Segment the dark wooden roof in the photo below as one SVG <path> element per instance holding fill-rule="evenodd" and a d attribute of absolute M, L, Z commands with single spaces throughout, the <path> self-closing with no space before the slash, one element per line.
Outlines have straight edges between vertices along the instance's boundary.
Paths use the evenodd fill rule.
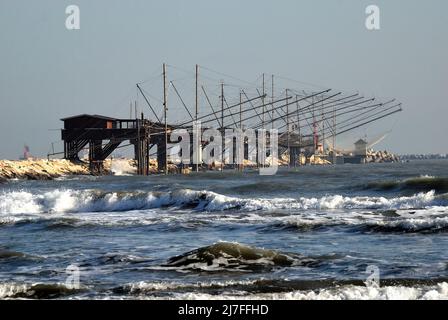
<path fill-rule="evenodd" d="M 82 115 L 79 115 L 63 118 L 59 120 L 63 121 L 70 120 L 78 118 L 88 118 L 106 120 L 115 121 L 118 119 L 105 116 L 99 115 L 93 114 L 95 115 L 84 114 L 80 114 Z"/>

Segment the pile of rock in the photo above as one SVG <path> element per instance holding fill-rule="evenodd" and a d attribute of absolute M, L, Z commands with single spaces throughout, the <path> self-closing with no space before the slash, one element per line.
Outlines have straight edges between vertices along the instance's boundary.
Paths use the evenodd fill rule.
<path fill-rule="evenodd" d="M 20 160 L 16 161 L 6 160 L 0 160 L 0 180 L 11 179 L 47 180 L 66 175 L 85 175 L 90 174 L 88 165 L 82 163 L 76 164 L 67 160 L 47 160 L 38 159 L 34 160 Z"/>
<path fill-rule="evenodd" d="M 332 164 L 331 162 L 317 155 L 312 155 L 309 159 L 309 164 L 314 165 L 328 165 Z"/>
<path fill-rule="evenodd" d="M 42 159 L 33 159 L 31 160 L 0 160 L 0 183 L 6 182 L 7 180 L 14 179 L 39 180 L 50 180 L 58 177 L 70 175 L 92 175 L 87 161 L 72 162 L 72 161 L 61 159 L 46 160 Z M 136 161 L 132 159 L 106 159 L 103 164 L 104 168 L 103 174 L 114 174 L 118 175 L 125 174 L 136 174 Z M 149 173 L 154 174 L 159 173 L 156 159 L 150 159 L 149 164 Z M 168 168 L 169 173 L 179 173 L 181 170 L 175 164 L 169 163 Z"/>
<path fill-rule="evenodd" d="M 400 161 L 399 157 L 387 151 L 375 151 L 371 149 L 372 150 L 368 150 L 366 159 L 366 163 L 383 163 L 398 162 Z"/>

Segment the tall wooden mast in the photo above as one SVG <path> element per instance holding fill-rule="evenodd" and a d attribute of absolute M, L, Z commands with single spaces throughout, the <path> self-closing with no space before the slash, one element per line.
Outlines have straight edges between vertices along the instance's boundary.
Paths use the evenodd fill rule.
<path fill-rule="evenodd" d="M 289 121 L 289 104 L 288 89 L 285 90 L 286 94 L 286 125 L 287 143 L 287 147 L 289 158 L 291 158 L 290 141 L 289 126 L 290 128 Z M 290 161 L 288 161 L 288 168 L 290 165 Z"/>
<path fill-rule="evenodd" d="M 198 119 L 198 66 L 196 63 L 195 72 L 195 121 L 199 120 Z"/>
<path fill-rule="evenodd" d="M 167 96 L 166 75 L 166 65 L 164 62 L 163 67 L 163 96 L 164 116 L 165 137 L 165 153 L 164 157 L 165 157 L 164 169 L 164 173 L 168 175 L 168 157 L 167 153 L 168 139 L 168 134 L 167 113 Z"/>
<path fill-rule="evenodd" d="M 263 104 L 262 113 L 262 129 L 265 129 L 265 97 L 264 99 L 265 93 L 265 75 L 263 72 L 262 77 L 262 106 Z"/>
<path fill-rule="evenodd" d="M 195 120 L 197 123 L 198 119 L 198 103 L 199 105 L 198 98 L 198 81 L 199 69 L 198 64 L 196 64 L 195 71 Z M 196 160 L 194 165 L 195 167 L 195 171 L 198 172 L 199 170 L 199 164 L 198 164 L 200 157 L 201 141 L 200 137 L 197 146 L 198 150 L 193 150 L 196 155 Z M 201 135 L 201 131 L 197 134 Z"/>
<path fill-rule="evenodd" d="M 274 103 L 273 105 L 274 99 L 274 76 L 272 73 L 271 80 L 271 103 L 272 119 L 274 119 Z M 272 121 L 272 129 L 274 129 L 274 121 Z"/>
<path fill-rule="evenodd" d="M 222 125 L 221 132 L 221 136 L 223 137 L 225 136 L 224 121 L 224 82 L 221 82 L 221 127 Z M 221 170 L 223 170 L 224 166 L 224 154 L 225 144 L 225 140 L 226 139 L 222 138 L 222 147 L 221 154 L 222 152 L 221 165 Z"/>

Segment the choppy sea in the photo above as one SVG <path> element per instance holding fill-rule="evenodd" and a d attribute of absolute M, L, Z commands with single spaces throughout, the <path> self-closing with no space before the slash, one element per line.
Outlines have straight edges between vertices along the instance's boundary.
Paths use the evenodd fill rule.
<path fill-rule="evenodd" d="M 193 173 L 189 175 L 74 177 L 65 177 L 52 181 L 10 181 L 0 185 L 0 298 L 91 299 L 340 299 L 448 299 L 448 161 L 438 160 L 404 163 L 283 168 L 275 176 L 260 176 L 256 170 L 239 173 L 234 171 Z"/>

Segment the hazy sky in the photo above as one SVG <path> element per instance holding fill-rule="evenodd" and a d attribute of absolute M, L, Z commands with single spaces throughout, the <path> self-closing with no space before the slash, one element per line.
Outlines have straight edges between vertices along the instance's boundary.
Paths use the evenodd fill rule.
<path fill-rule="evenodd" d="M 403 103 L 404 111 L 371 130 L 372 134 L 393 130 L 377 147 L 399 153 L 448 153 L 448 89 L 448 17 L 448 0 L 419 1 L 409 0 L 380 1 L 374 0 L 279 1 L 205 0 L 150 1 L 146 0 L 115 1 L 107 0 L 36 1 L 0 0 L 0 158 L 17 158 L 26 142 L 35 156 L 46 156 L 51 142 L 60 140 L 61 117 L 82 113 L 93 113 L 125 117 L 129 114 L 129 102 L 135 95 L 135 84 L 159 73 L 163 62 L 193 71 L 195 63 L 253 82 L 263 71 L 327 87 L 376 95 L 380 97 L 395 97 Z M 365 8 L 370 4 L 377 4 L 381 10 L 381 31 L 368 31 L 365 27 Z M 72 3 L 78 5 L 81 12 L 81 29 L 69 31 L 65 26 L 65 8 Z"/>

